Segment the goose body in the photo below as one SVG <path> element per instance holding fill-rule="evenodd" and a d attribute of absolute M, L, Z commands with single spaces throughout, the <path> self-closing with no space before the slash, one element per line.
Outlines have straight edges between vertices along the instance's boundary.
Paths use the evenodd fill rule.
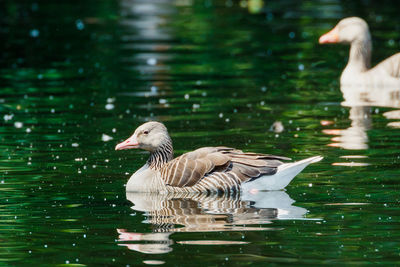
<path fill-rule="evenodd" d="M 292 163 L 283 163 L 282 161 L 291 159 L 285 157 L 247 152 L 227 147 L 203 147 L 173 159 L 172 141 L 165 126 L 158 122 L 147 122 L 137 128 L 131 137 L 116 146 L 116 150 L 138 148 L 150 151 L 150 157 L 146 164 L 132 175 L 127 183 L 126 190 L 131 192 L 222 192 L 247 190 L 279 190 L 285 188 L 295 176 L 309 164 L 319 161 L 323 158 L 318 156 Z"/>
<path fill-rule="evenodd" d="M 333 29 L 319 38 L 319 44 L 336 43 L 346 43 L 350 44 L 350 53 L 348 62 L 341 75 L 340 81 L 342 86 L 367 87 L 375 87 L 391 88 L 391 89 L 400 87 L 400 52 L 390 57 L 378 64 L 374 67 L 370 69 L 370 64 L 372 45 L 370 32 L 367 24 L 363 19 L 356 17 L 350 17 L 341 20 Z"/>

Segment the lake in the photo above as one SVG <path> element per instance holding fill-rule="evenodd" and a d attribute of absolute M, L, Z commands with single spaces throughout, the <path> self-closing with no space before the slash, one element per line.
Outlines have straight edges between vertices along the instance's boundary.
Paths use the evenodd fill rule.
<path fill-rule="evenodd" d="M 0 52 L 0 217 L 0 266 L 46 266 L 50 265 L 109 266 L 165 265 L 170 266 L 270 265 L 375 264 L 396 265 L 400 263 L 400 134 L 400 106 L 398 101 L 355 105 L 340 88 L 339 77 L 347 62 L 349 47 L 345 45 L 318 45 L 318 37 L 333 27 L 341 18 L 357 15 L 369 22 L 373 41 L 373 65 L 400 51 L 400 6 L 390 1 L 263 1 L 129 0 L 107 1 L 20 1 L 6 0 L 1 3 Z M 249 151 L 287 156 L 295 160 L 322 154 L 324 160 L 307 167 L 285 190 L 230 196 L 127 194 L 124 187 L 131 174 L 146 162 L 148 153 L 136 150 L 114 151 L 115 145 L 130 136 L 137 126 L 148 120 L 160 120 L 167 126 L 173 140 L 176 156 L 203 146 L 227 146 Z"/>

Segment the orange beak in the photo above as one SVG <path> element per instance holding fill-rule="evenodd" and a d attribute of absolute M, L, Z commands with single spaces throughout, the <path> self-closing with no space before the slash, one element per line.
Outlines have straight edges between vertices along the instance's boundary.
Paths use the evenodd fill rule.
<path fill-rule="evenodd" d="M 339 32 L 337 26 L 327 33 L 323 35 L 319 38 L 319 44 L 334 43 L 338 43 L 339 41 Z"/>
<path fill-rule="evenodd" d="M 131 137 L 124 141 L 116 145 L 115 150 L 123 150 L 128 149 L 139 148 L 139 144 L 135 135 L 132 135 Z"/>

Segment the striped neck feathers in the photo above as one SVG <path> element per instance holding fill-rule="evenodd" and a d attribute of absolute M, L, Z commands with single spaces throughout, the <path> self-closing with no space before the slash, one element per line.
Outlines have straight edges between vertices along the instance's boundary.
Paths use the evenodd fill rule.
<path fill-rule="evenodd" d="M 169 138 L 166 142 L 159 146 L 156 150 L 152 151 L 151 151 L 149 159 L 147 163 L 151 169 L 158 169 L 168 162 L 173 159 L 173 149 L 172 142 Z"/>

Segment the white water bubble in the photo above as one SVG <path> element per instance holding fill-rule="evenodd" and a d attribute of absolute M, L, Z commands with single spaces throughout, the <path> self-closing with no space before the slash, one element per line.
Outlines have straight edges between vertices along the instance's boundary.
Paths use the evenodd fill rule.
<path fill-rule="evenodd" d="M 5 114 L 3 117 L 4 121 L 12 120 L 14 116 L 13 114 Z"/>
<path fill-rule="evenodd" d="M 114 139 L 113 138 L 113 137 L 110 136 L 106 134 L 102 134 L 102 139 L 101 137 L 102 141 L 107 142 Z"/>
<path fill-rule="evenodd" d="M 111 110 L 114 109 L 115 105 L 114 107 L 114 104 L 109 103 L 105 105 L 105 109 L 107 110 Z"/>
<path fill-rule="evenodd" d="M 30 36 L 34 38 L 35 38 L 39 37 L 40 33 L 41 32 L 37 29 L 32 29 L 30 32 Z"/>
<path fill-rule="evenodd" d="M 148 65 L 156 65 L 157 63 L 157 59 L 155 58 L 148 58 L 150 59 L 146 59 L 148 60 L 146 61 Z"/>
<path fill-rule="evenodd" d="M 18 121 L 14 123 L 14 127 L 17 128 L 22 128 L 23 127 L 23 123 L 22 122 L 18 122 Z"/>
<path fill-rule="evenodd" d="M 79 30 L 83 30 L 85 28 L 85 24 L 82 22 L 83 21 L 79 19 L 75 21 L 76 28 Z"/>

